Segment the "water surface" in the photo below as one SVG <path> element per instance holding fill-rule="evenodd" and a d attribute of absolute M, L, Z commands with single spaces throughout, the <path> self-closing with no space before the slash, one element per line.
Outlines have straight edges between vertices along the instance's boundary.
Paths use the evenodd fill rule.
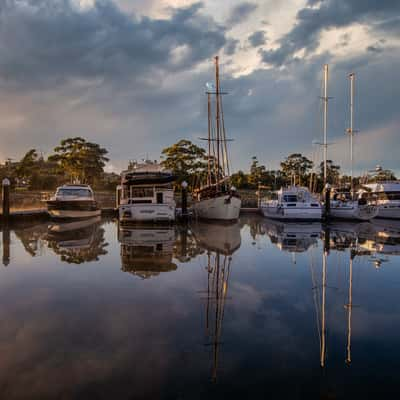
<path fill-rule="evenodd" d="M 52 398 L 129 399 L 283 398 L 377 398 L 397 392 L 397 381 L 400 368 L 400 304 L 400 223 L 380 220 L 370 224 L 335 223 L 326 228 L 318 224 L 285 224 L 256 217 L 242 217 L 239 223 L 232 225 L 192 224 L 188 227 L 119 227 L 116 222 L 97 219 L 73 224 L 39 224 L 2 230 L 2 254 L 3 266 L 0 270 L 0 349 L 0 397 L 6 399 L 48 399 Z"/>

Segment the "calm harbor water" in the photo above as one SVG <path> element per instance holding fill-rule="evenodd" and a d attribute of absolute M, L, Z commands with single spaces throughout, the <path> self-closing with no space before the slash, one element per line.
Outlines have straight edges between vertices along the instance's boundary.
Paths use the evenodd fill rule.
<path fill-rule="evenodd" d="M 9 399 L 87 398 L 94 399 L 132 399 L 279 398 L 378 398 L 390 393 L 397 393 L 400 359 L 400 222 L 379 220 L 372 223 L 335 223 L 326 228 L 318 224 L 283 224 L 254 216 L 241 218 L 239 223 L 225 226 L 201 223 L 183 227 L 119 227 L 115 221 L 96 220 L 66 224 L 41 224 L 2 230 L 2 267 L 0 271 L 0 355 L 0 398 Z"/>

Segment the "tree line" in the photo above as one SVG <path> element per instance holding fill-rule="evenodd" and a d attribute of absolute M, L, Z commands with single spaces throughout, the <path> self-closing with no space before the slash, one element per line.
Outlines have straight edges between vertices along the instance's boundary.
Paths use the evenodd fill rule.
<path fill-rule="evenodd" d="M 299 153 L 292 153 L 280 163 L 280 169 L 267 169 L 265 165 L 261 164 L 255 155 L 251 158 L 248 172 L 240 170 L 231 174 L 231 184 L 238 189 L 257 189 L 261 186 L 268 189 L 275 190 L 287 185 L 294 184 L 308 187 L 315 192 L 322 192 L 324 183 L 324 166 L 323 161 L 317 166 L 305 156 Z M 206 150 L 187 140 L 182 140 L 162 150 L 163 164 L 174 172 L 177 177 L 178 184 L 184 181 L 188 182 L 190 187 L 195 187 L 200 184 L 206 182 L 208 163 L 214 166 L 215 160 L 208 160 Z M 350 185 L 351 177 L 341 174 L 341 167 L 331 160 L 327 160 L 327 183 L 334 185 Z M 364 177 L 353 177 L 353 184 L 357 185 L 373 181 L 396 180 L 395 174 L 390 170 L 385 170 L 379 167 L 371 175 Z"/>
<path fill-rule="evenodd" d="M 2 165 L 0 165 L 0 179 L 6 177 L 10 179 L 13 187 L 24 188 L 32 190 L 52 190 L 60 184 L 69 183 L 83 183 L 90 184 L 97 188 L 108 189 L 114 189 L 118 181 L 118 174 L 106 174 L 103 169 L 109 160 L 107 157 L 108 151 L 98 144 L 87 141 L 81 137 L 75 137 L 62 140 L 59 145 L 54 148 L 53 153 L 46 158 L 35 149 L 31 149 L 18 161 L 14 161 L 9 159 Z"/>
<path fill-rule="evenodd" d="M 105 173 L 104 168 L 109 159 L 107 157 L 108 151 L 98 144 L 90 142 L 81 137 L 63 139 L 59 145 L 55 147 L 52 154 L 45 159 L 36 149 L 31 149 L 18 161 L 14 162 L 10 159 L 0 166 L 0 178 L 9 177 L 13 186 L 35 190 L 51 190 L 63 183 L 84 183 L 92 185 L 96 189 L 105 189 L 114 190 L 119 181 L 119 176 L 114 173 Z M 248 172 L 240 170 L 231 174 L 231 184 L 238 189 L 257 189 L 261 186 L 273 190 L 291 184 L 295 184 L 309 187 L 312 191 L 321 192 L 323 188 L 323 162 L 316 167 L 313 162 L 300 153 L 292 153 L 280 163 L 280 169 L 267 169 L 255 156 L 251 158 Z M 188 140 L 183 139 L 161 151 L 161 162 L 166 168 L 171 169 L 177 178 L 176 185 L 180 186 L 183 181 L 187 182 L 192 189 L 206 183 L 208 169 L 216 171 L 216 159 L 209 158 L 204 148 L 200 147 Z M 350 184 L 350 176 L 342 175 L 340 166 L 328 159 L 327 164 L 327 182 L 334 185 L 343 185 Z M 353 181 L 356 186 L 367 181 L 375 180 L 380 181 L 397 179 L 391 170 L 385 170 L 379 167 L 371 177 L 355 177 Z"/>

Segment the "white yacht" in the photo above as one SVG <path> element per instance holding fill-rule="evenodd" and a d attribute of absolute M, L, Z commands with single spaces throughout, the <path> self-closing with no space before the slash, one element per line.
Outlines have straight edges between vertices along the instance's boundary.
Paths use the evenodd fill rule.
<path fill-rule="evenodd" d="M 236 221 L 239 217 L 241 205 L 241 200 L 238 195 L 235 188 L 230 185 L 230 170 L 227 143 L 229 139 L 226 138 L 222 107 L 222 93 L 220 89 L 218 55 L 215 59 L 215 87 L 211 84 L 207 84 L 208 108 L 208 137 L 204 139 L 208 141 L 208 160 L 207 183 L 194 191 L 193 196 L 193 210 L 196 217 L 203 219 L 225 221 Z M 215 95 L 215 114 L 214 116 L 211 107 L 212 100 L 211 95 Z"/>
<path fill-rule="evenodd" d="M 148 161 L 141 164 L 135 163 L 132 169 L 121 172 L 121 185 L 117 187 L 117 202 L 119 213 L 119 220 L 122 222 L 171 222 L 175 220 L 176 203 L 174 197 L 173 184 L 175 177 L 170 170 L 166 170 L 162 165 L 156 162 Z"/>
<path fill-rule="evenodd" d="M 65 219 L 90 218 L 101 215 L 101 211 L 98 206 L 94 198 L 94 193 L 90 186 L 79 184 L 68 184 L 57 188 L 55 195 L 46 201 L 48 212 L 52 218 Z"/>
<path fill-rule="evenodd" d="M 264 216 L 269 218 L 288 221 L 305 220 L 312 220 L 319 221 L 322 217 L 322 207 L 320 202 L 310 193 L 308 189 L 304 187 L 292 186 L 293 187 L 283 188 L 276 192 L 277 198 L 278 199 L 262 201 L 261 204 L 261 210 Z"/>
<path fill-rule="evenodd" d="M 389 181 L 385 182 L 380 182 L 367 184 L 363 185 L 368 191 L 362 192 L 361 197 L 367 200 L 371 198 L 376 200 L 377 205 L 378 209 L 377 217 L 381 218 L 385 218 L 400 219 L 400 181 Z"/>
<path fill-rule="evenodd" d="M 377 205 L 365 199 L 361 198 L 357 199 L 353 199 L 350 192 L 346 191 L 338 191 L 334 190 L 331 195 L 330 210 L 330 217 L 338 219 L 346 219 L 350 220 L 367 221 L 372 219 L 378 215 L 378 210 L 379 210 Z"/>

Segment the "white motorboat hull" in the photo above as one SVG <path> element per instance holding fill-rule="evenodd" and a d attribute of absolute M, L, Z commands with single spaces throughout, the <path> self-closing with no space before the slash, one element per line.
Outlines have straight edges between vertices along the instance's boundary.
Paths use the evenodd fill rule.
<path fill-rule="evenodd" d="M 60 219 L 83 219 L 96 217 L 101 215 L 101 211 L 102 210 L 99 209 L 95 210 L 48 210 L 49 215 L 53 218 Z"/>
<path fill-rule="evenodd" d="M 333 218 L 352 220 L 365 221 L 371 220 L 377 216 L 378 212 L 378 207 L 371 205 L 360 205 L 356 202 L 351 204 L 341 204 L 337 205 L 331 204 L 330 212 L 330 216 Z"/>
<path fill-rule="evenodd" d="M 119 220 L 122 222 L 173 222 L 175 219 L 175 205 L 163 204 L 125 204 L 119 206 Z"/>
<path fill-rule="evenodd" d="M 322 209 L 319 207 L 309 207 L 305 206 L 301 207 L 292 207 L 294 208 L 283 207 L 276 205 L 262 205 L 261 210 L 264 216 L 268 218 L 285 221 L 320 221 L 322 218 Z"/>
<path fill-rule="evenodd" d="M 215 197 L 194 202 L 193 207 L 194 212 L 197 218 L 210 220 L 231 221 L 237 220 L 239 217 L 241 205 L 241 199 L 227 195 L 223 195 L 221 196 Z"/>

